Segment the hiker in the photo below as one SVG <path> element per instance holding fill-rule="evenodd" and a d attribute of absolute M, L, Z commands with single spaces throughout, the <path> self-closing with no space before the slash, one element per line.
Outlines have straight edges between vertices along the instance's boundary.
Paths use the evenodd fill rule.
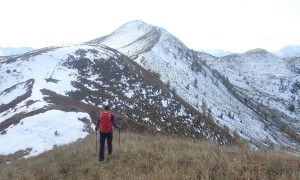
<path fill-rule="evenodd" d="M 104 159 L 105 140 L 107 139 L 108 150 L 108 154 L 109 156 L 112 152 L 112 137 L 113 139 L 112 130 L 112 125 L 117 128 L 119 129 L 121 128 L 120 124 L 116 122 L 114 115 L 110 113 L 110 108 L 107 104 L 105 107 L 104 105 L 104 112 L 101 113 L 98 118 L 97 127 L 96 125 L 95 131 L 98 131 L 99 129 L 100 135 L 100 144 L 99 161 L 103 161 Z"/>

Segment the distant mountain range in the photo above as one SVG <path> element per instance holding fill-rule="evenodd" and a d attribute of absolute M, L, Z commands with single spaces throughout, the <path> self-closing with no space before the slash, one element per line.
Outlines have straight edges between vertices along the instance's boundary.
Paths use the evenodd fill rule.
<path fill-rule="evenodd" d="M 288 45 L 290 46 L 286 46 L 277 51 L 271 52 L 274 54 L 279 57 L 283 58 L 292 57 L 300 57 L 300 45 Z"/>
<path fill-rule="evenodd" d="M 300 57 L 300 45 L 288 45 L 278 50 L 271 52 L 273 54 L 281 58 L 299 57 Z M 226 56 L 232 54 L 236 54 L 236 52 L 223 50 L 219 49 L 211 50 L 204 50 L 206 49 L 200 51 L 205 52 L 212 55 L 216 57 L 221 57 Z"/>
<path fill-rule="evenodd" d="M 232 54 L 236 54 L 236 52 L 223 50 L 219 49 L 215 49 L 213 50 L 201 50 L 199 51 L 204 52 L 212 55 L 216 57 L 221 57 L 226 56 Z"/>
<path fill-rule="evenodd" d="M 5 56 L 18 55 L 23 54 L 30 51 L 34 50 L 33 48 L 29 47 L 16 47 L 18 48 L 11 47 L 1 48 L 0 46 L 0 56 Z"/>

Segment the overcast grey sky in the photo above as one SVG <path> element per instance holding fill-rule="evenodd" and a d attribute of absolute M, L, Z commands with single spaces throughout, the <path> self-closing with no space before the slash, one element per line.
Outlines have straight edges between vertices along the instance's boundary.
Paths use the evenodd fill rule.
<path fill-rule="evenodd" d="M 0 31 L 0 47 L 12 47 L 29 46 L 35 48 L 40 48 L 49 46 L 83 42 L 103 36 L 110 33 L 127 22 L 135 20 L 141 20 L 146 23 L 164 28 L 178 38 L 189 47 L 197 50 L 204 49 L 220 49 L 241 52 L 256 48 L 263 48 L 269 51 L 276 50 L 288 44 L 300 45 L 300 0 L 148 0 L 150 1 L 142 0 L 1 0 L 0 3 L 1 8 L 0 13 L 1 24 Z"/>

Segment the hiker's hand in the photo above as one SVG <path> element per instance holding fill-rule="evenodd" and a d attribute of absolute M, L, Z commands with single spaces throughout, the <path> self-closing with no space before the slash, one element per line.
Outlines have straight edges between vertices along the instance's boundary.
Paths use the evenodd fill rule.
<path fill-rule="evenodd" d="M 97 129 L 99 128 L 95 127 L 95 131 L 99 130 Z"/>

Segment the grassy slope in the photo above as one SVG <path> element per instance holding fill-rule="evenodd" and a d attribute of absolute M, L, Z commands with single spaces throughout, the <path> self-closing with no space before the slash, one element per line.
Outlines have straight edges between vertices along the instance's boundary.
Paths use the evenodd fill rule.
<path fill-rule="evenodd" d="M 96 140 L 95 135 L 91 135 L 82 140 L 72 144 L 56 148 L 52 151 L 44 153 L 37 157 L 12 162 L 8 164 L 0 164 L 0 179 L 181 179 L 270 179 L 300 179 L 300 158 L 282 154 L 270 150 L 266 150 L 257 152 L 251 152 L 247 148 L 234 146 L 228 147 L 221 147 L 210 142 L 188 140 L 186 139 L 169 137 L 162 135 L 156 135 L 134 134 L 127 132 L 121 133 L 121 145 L 119 145 L 118 133 L 115 131 L 113 145 L 113 154 L 103 162 L 97 162 L 96 145 Z"/>

